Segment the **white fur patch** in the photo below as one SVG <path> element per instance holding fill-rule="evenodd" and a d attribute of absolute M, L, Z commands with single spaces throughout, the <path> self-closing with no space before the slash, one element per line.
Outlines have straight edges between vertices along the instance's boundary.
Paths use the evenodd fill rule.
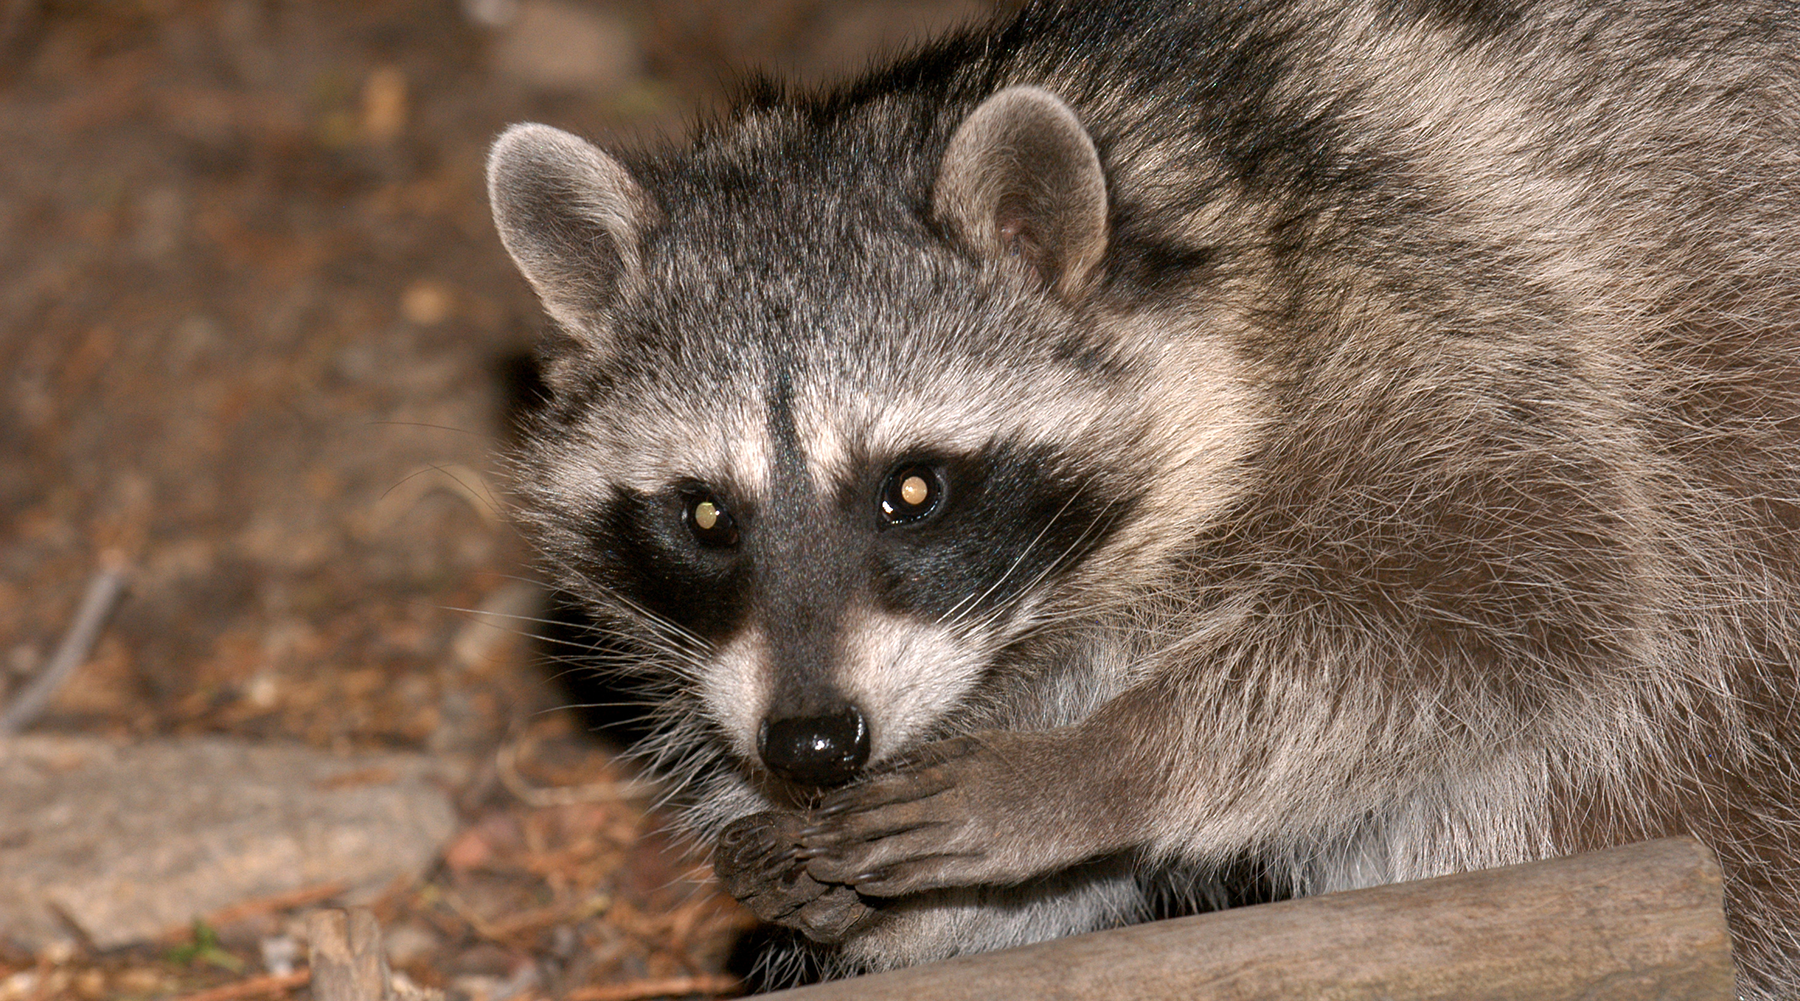
<path fill-rule="evenodd" d="M 862 709 L 870 729 L 872 763 L 909 746 L 919 733 L 938 721 L 976 685 L 989 658 L 984 644 L 974 643 L 939 624 L 925 623 L 864 607 L 848 609 L 842 624 L 842 649 L 839 682 L 848 697 Z"/>
<path fill-rule="evenodd" d="M 769 699 L 770 656 L 766 634 L 758 626 L 749 626 L 717 649 L 703 675 L 702 703 L 707 713 L 728 736 L 737 754 L 747 761 L 758 760 L 757 739 Z"/>

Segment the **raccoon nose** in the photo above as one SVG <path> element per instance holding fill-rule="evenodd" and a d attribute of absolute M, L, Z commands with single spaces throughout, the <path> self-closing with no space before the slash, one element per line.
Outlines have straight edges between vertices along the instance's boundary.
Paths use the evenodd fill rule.
<path fill-rule="evenodd" d="M 774 772 L 797 783 L 819 787 L 835 786 L 848 781 L 868 761 L 870 750 L 868 733 L 863 716 L 853 705 L 839 712 L 827 715 L 796 717 L 764 722 L 759 735 L 759 752 L 765 764 Z"/>

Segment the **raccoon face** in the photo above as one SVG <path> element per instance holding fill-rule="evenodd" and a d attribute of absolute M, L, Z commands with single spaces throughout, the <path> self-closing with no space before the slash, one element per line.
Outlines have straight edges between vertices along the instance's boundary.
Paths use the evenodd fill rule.
<path fill-rule="evenodd" d="M 629 610 L 670 655 L 665 660 L 739 759 L 805 787 L 837 785 L 866 765 L 946 730 L 950 712 L 980 687 L 1006 649 L 1053 623 L 1084 574 L 1095 574 L 1152 482 L 1146 443 L 1160 440 L 1142 399 L 1155 389 L 1154 361 L 1093 333 L 1080 305 L 1106 243 L 1106 185 L 1092 142 L 1066 106 L 1041 90 L 1014 87 L 987 100 L 956 131 L 938 168 L 929 221 L 899 202 L 805 191 L 799 182 L 703 186 L 683 194 L 680 170 L 658 174 L 654 197 L 614 158 L 547 126 L 517 126 L 499 140 L 490 161 L 490 193 L 503 242 L 577 349 L 557 375 L 556 427 L 533 446 L 525 488 L 543 547 L 566 567 L 572 588 Z"/>
<path fill-rule="evenodd" d="M 1061 591 L 1107 544 L 1135 504 L 1127 436 L 1142 432 L 1142 417 L 1128 413 L 1139 372 L 1128 360 L 1105 365 L 981 337 L 979 331 L 1051 326 L 1055 316 L 1035 316 L 1001 291 L 882 314 L 871 304 L 807 315 L 774 336 L 750 334 L 769 323 L 681 305 L 639 314 L 647 328 L 619 344 L 596 383 L 573 391 L 570 412 L 530 464 L 539 483 L 526 492 L 560 538 L 549 546 L 573 571 L 576 590 L 614 600 L 689 641 L 682 671 L 706 716 L 740 757 L 801 785 L 831 785 L 930 733 L 980 684 L 1000 651 L 1048 623 Z M 657 300 L 678 304 L 696 299 L 657 289 Z M 932 317 L 932 326 L 907 325 L 900 312 Z M 761 288 L 754 300 L 767 304 L 776 293 Z"/>
<path fill-rule="evenodd" d="M 650 495 L 620 488 L 597 506 L 587 551 L 610 557 L 593 569 L 608 591 L 704 640 L 707 654 L 694 669 L 701 703 L 742 757 L 803 785 L 830 785 L 844 780 L 871 759 L 908 745 L 978 685 L 997 651 L 1039 625 L 1047 591 L 1110 535 L 1118 513 L 1100 488 L 1048 451 L 1002 437 L 972 452 L 914 446 L 897 452 L 859 448 L 847 471 L 822 465 L 796 420 L 792 442 L 774 428 L 775 452 L 798 457 L 803 467 L 771 470 L 764 493 L 723 486 L 726 476 L 683 478 Z"/>

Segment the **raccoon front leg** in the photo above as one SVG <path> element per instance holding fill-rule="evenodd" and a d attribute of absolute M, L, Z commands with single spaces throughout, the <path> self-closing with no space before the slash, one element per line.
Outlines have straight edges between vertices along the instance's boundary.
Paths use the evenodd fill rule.
<path fill-rule="evenodd" d="M 798 833 L 807 873 L 822 883 L 847 885 L 870 897 L 893 897 L 947 887 L 1015 884 L 1134 846 L 1141 826 L 1132 783 L 1109 774 L 1081 751 L 1084 734 L 1077 728 L 1029 732 L 993 731 L 931 744 L 890 770 L 828 796 L 812 824 Z"/>
<path fill-rule="evenodd" d="M 808 874 L 798 856 L 798 834 L 805 822 L 795 814 L 771 811 L 747 816 L 736 821 L 720 835 L 714 859 L 715 872 L 728 892 L 764 921 L 798 930 L 821 945 L 839 942 L 873 912 L 850 886 L 822 884 Z"/>

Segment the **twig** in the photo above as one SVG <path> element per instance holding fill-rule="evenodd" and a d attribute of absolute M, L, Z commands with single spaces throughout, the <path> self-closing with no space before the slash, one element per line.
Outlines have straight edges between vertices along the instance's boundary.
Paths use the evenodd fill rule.
<path fill-rule="evenodd" d="M 244 1001 L 248 999 L 283 994 L 307 984 L 311 976 L 310 971 L 303 970 L 284 974 L 274 974 L 259 976 L 209 989 L 188 996 L 181 1001 Z"/>
<path fill-rule="evenodd" d="M 728 975 L 710 974 L 704 975 L 633 981 L 624 984 L 583 987 L 569 992 L 563 1001 L 646 1001 L 653 998 L 695 995 L 735 995 L 743 993 L 744 985 L 739 979 Z"/>
<path fill-rule="evenodd" d="M 272 914 L 318 904 L 342 895 L 350 886 L 342 880 L 304 887 L 283 893 L 245 900 L 225 907 L 202 916 L 200 920 L 208 926 L 216 928 L 265 914 Z M 157 939 L 164 942 L 184 939 L 193 932 L 192 922 L 165 929 Z"/>
<path fill-rule="evenodd" d="M 541 787 L 533 785 L 518 770 L 519 747 L 516 743 L 500 746 L 495 757 L 498 775 L 503 785 L 526 805 L 539 808 L 650 799 L 660 792 L 656 783 L 637 779 L 599 782 L 570 787 Z"/>
<path fill-rule="evenodd" d="M 0 736 L 15 734 L 25 729 L 34 721 L 76 669 L 86 661 L 106 621 L 123 591 L 128 573 L 122 559 L 115 556 L 105 556 L 102 567 L 91 579 L 73 623 L 49 663 L 0 716 Z"/>

